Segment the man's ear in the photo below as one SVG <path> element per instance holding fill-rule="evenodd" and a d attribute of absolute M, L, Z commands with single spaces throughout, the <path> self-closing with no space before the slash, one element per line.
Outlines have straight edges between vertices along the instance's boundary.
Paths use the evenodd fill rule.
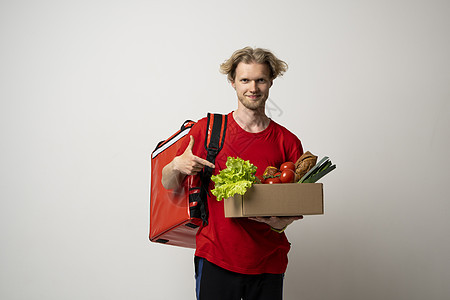
<path fill-rule="evenodd" d="M 231 82 L 230 80 L 231 86 L 235 89 L 236 89 L 235 82 L 233 79 Z"/>

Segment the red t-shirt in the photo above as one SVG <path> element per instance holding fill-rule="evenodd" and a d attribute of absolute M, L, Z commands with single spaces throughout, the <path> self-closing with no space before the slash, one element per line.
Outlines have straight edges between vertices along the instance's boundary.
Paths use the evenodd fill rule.
<path fill-rule="evenodd" d="M 217 201 L 215 196 L 211 194 L 208 198 L 208 208 L 209 216 L 207 225 L 200 227 L 196 239 L 196 256 L 202 257 L 223 268 L 235 272 L 245 274 L 258 274 L 267 273 L 280 274 L 286 271 L 288 259 L 287 254 L 290 249 L 290 245 L 284 233 L 278 233 L 272 230 L 269 225 L 244 218 L 225 218 L 223 201 Z M 250 133 L 242 129 L 235 121 L 231 112 L 228 116 L 228 121 L 224 145 L 216 158 L 213 176 L 218 174 L 220 170 L 227 168 L 225 164 L 228 156 L 237 157 L 248 160 L 258 168 L 256 174 L 261 176 L 267 166 L 274 166 L 279 167 L 283 162 L 290 161 L 295 162 L 303 152 L 300 140 L 292 133 L 282 126 L 271 120 L 269 126 L 260 133 Z M 193 154 L 206 159 L 205 139 L 207 119 L 203 118 L 192 127 L 190 133 L 194 138 Z M 181 146 L 178 155 L 182 155 L 190 139 L 186 139 L 185 145 Z M 214 189 L 214 182 L 210 181 L 210 189 Z"/>

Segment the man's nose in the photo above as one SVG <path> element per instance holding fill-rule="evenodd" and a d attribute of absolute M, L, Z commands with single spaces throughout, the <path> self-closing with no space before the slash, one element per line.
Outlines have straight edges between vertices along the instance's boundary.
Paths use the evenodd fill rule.
<path fill-rule="evenodd" d="M 249 88 L 251 92 L 256 92 L 257 90 L 257 85 L 255 81 L 251 81 L 250 84 Z"/>

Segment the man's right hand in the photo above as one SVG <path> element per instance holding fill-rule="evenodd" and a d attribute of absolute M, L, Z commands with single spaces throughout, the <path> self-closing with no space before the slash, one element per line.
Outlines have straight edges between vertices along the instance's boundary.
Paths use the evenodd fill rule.
<path fill-rule="evenodd" d="M 202 170 L 205 165 L 211 168 L 216 167 L 212 163 L 193 154 L 192 151 L 194 143 L 194 137 L 190 135 L 190 140 L 189 144 L 183 154 L 177 157 L 175 157 L 173 161 L 174 165 L 173 164 L 174 169 L 185 175 L 195 175 Z"/>
<path fill-rule="evenodd" d="M 162 182 L 163 186 L 167 189 L 173 189 L 179 187 L 181 183 L 185 176 L 190 175 L 195 175 L 202 170 L 205 165 L 212 168 L 216 167 L 212 163 L 193 154 L 192 151 L 194 143 L 194 137 L 190 135 L 190 140 L 189 144 L 183 154 L 174 158 L 171 163 L 170 163 L 163 168 L 162 175 Z"/>

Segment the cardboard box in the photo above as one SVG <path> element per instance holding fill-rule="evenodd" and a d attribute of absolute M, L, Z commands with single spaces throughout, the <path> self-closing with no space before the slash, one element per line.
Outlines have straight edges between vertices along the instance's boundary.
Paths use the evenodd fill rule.
<path fill-rule="evenodd" d="M 267 216 L 293 216 L 304 215 L 323 214 L 323 183 L 291 183 L 289 184 L 254 184 L 243 196 L 238 194 L 233 197 L 224 200 L 225 217 L 244 217 Z"/>

